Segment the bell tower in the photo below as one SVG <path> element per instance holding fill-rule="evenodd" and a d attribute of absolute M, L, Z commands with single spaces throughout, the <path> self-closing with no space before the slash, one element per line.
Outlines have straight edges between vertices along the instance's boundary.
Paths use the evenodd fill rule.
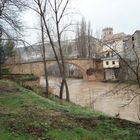
<path fill-rule="evenodd" d="M 104 40 L 108 40 L 112 38 L 113 34 L 113 28 L 107 27 L 108 28 L 104 28 L 102 31 L 102 39 Z"/>

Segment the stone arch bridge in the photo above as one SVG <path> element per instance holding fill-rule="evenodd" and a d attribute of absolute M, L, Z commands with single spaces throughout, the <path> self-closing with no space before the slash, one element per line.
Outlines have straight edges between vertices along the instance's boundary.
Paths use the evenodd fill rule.
<path fill-rule="evenodd" d="M 99 80 L 97 81 L 103 80 L 103 74 L 102 61 L 98 59 L 79 59 L 75 58 L 77 59 L 65 59 L 65 63 L 72 64 L 78 67 L 81 72 L 83 76 L 83 79 L 86 80 Z M 39 77 L 42 77 L 40 76 L 44 75 L 43 62 L 41 61 L 33 61 L 31 62 L 26 62 L 18 63 L 6 64 L 6 67 L 11 69 L 12 73 L 21 74 L 33 74 Z M 56 60 L 46 60 L 47 66 L 48 68 L 51 67 L 51 66 L 56 64 Z M 88 74 L 88 71 L 89 69 L 93 71 L 92 73 Z"/>

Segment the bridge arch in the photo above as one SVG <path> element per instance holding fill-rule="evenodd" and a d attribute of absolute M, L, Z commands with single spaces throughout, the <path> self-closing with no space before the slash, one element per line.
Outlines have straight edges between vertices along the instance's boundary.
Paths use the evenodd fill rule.
<path fill-rule="evenodd" d="M 76 66 L 81 73 L 84 80 L 88 79 L 87 78 L 86 69 L 85 69 L 78 63 L 76 63 L 72 61 L 65 61 L 65 64 L 70 64 Z M 52 62 L 54 63 L 51 63 L 48 65 L 48 69 L 53 66 L 56 65 L 58 65 L 57 62 Z"/>

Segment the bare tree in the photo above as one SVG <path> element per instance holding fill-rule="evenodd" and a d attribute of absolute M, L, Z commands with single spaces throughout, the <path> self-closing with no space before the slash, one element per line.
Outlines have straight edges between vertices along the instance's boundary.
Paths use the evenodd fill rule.
<path fill-rule="evenodd" d="M 65 65 L 62 48 L 62 34 L 64 30 L 68 27 L 68 23 L 65 27 L 61 28 L 62 23 L 61 23 L 68 5 L 70 0 L 63 0 L 59 1 L 55 0 L 52 1 L 48 0 L 34 0 L 39 10 L 38 14 L 39 14 L 43 22 L 45 31 L 47 34 L 49 41 L 54 53 L 55 57 L 56 60 L 59 68 L 62 79 L 60 90 L 60 98 L 62 99 L 64 87 L 65 87 L 66 91 L 66 100 L 69 101 L 69 94 L 68 85 L 66 79 L 65 69 Z M 59 54 L 57 53 L 56 48 L 56 41 L 59 49 Z M 49 12 L 45 10 L 44 10 L 44 6 L 45 7 L 51 11 Z M 52 28 L 48 25 L 51 24 L 52 24 Z M 54 33 L 56 33 L 56 36 L 54 36 Z M 60 53 L 60 57 L 59 59 L 59 55 Z"/>
<path fill-rule="evenodd" d="M 3 34 L 3 35 L 10 36 L 10 34 L 14 32 L 17 35 L 21 35 L 21 33 L 19 32 L 22 26 L 20 17 L 21 17 L 20 13 L 24 10 L 25 10 L 24 4 L 25 6 L 26 2 L 25 0 L 1 0 L 0 3 L 0 18 L 1 22 L 0 24 L 0 28 Z"/>
<path fill-rule="evenodd" d="M 80 37 L 79 39 L 80 35 L 79 22 L 77 22 L 76 29 L 76 33 L 75 42 L 76 48 L 78 52 L 78 58 L 80 56 L 81 58 L 81 54 L 80 43 Z"/>
<path fill-rule="evenodd" d="M 44 67 L 45 79 L 46 87 L 45 85 L 46 92 L 45 90 L 47 96 L 49 93 L 49 89 L 48 76 L 47 68 L 46 59 L 46 55 L 45 51 L 46 53 L 45 45 L 44 32 L 44 28 L 42 18 L 42 16 L 40 20 L 41 24 L 40 22 L 41 26 L 41 30 L 42 44 L 42 54 Z M 44 10 L 45 12 L 45 8 L 44 6 Z"/>
<path fill-rule="evenodd" d="M 86 30 L 87 26 L 86 28 L 86 22 L 84 18 L 83 17 L 80 27 L 80 40 L 81 52 L 81 56 L 85 58 L 86 56 L 86 34 L 87 36 Z"/>
<path fill-rule="evenodd" d="M 6 44 L 2 42 L 5 42 L 9 40 L 16 41 L 12 38 L 18 38 L 21 34 L 20 32 L 21 26 L 20 13 L 26 8 L 22 5 L 26 3 L 25 2 L 24 0 L 1 0 L 0 3 L 0 49 L 2 50 L 4 46 L 3 44 Z M 0 66 L 2 63 L 3 62 L 0 62 Z M 4 50 L 3 53 L 5 53 Z M 1 70 L 1 65 L 0 68 Z M 14 37 L 13 35 L 14 33 Z M 2 54 L 2 51 L 1 52 Z"/>
<path fill-rule="evenodd" d="M 92 31 L 90 22 L 88 22 L 88 30 L 87 28 L 88 32 L 88 37 L 87 35 L 88 41 L 87 43 L 88 47 L 88 56 L 90 59 L 92 52 L 91 53 L 92 49 L 91 47 L 93 47 L 91 45 L 91 41 Z"/>
<path fill-rule="evenodd" d="M 86 58 L 87 57 L 91 57 L 92 53 L 93 53 L 92 50 L 93 45 L 91 45 L 93 41 L 92 35 L 92 31 L 91 27 L 90 22 L 88 22 L 88 26 L 84 18 L 82 18 L 80 25 L 78 21 L 77 23 L 76 30 L 76 43 L 77 49 L 79 53 L 80 57 L 82 57 Z"/>
<path fill-rule="evenodd" d="M 87 26 L 86 28 L 86 22 L 84 18 L 82 18 L 81 23 L 77 23 L 76 32 L 76 41 L 77 47 L 80 57 L 86 57 L 86 44 L 87 46 L 86 41 L 86 37 L 87 33 L 86 30 Z"/>

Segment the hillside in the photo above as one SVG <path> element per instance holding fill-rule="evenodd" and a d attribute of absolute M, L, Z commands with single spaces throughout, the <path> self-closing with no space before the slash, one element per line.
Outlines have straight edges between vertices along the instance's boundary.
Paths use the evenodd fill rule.
<path fill-rule="evenodd" d="M 140 136 L 140 125 L 138 124 L 123 120 L 117 119 L 112 118 L 87 108 L 83 108 L 74 104 L 65 102 L 58 99 L 54 97 L 45 98 L 38 95 L 33 92 L 20 87 L 14 83 L 9 81 L 0 80 L 0 140 L 139 140 Z"/>

